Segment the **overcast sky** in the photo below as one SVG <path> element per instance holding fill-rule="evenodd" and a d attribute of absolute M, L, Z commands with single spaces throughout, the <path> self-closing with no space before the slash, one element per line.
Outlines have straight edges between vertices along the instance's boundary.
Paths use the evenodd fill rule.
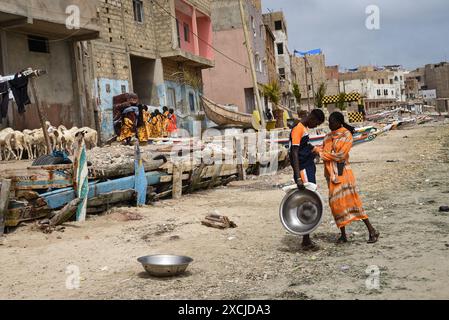
<path fill-rule="evenodd" d="M 412 0 L 262 0 L 263 11 L 272 10 L 283 10 L 287 20 L 289 40 L 289 49 L 303 51 L 320 48 L 325 52 L 327 65 L 340 65 L 341 70 L 369 64 L 379 65 L 400 64 L 407 68 L 411 69 L 430 63 L 437 63 L 443 61 L 449 61 L 449 0 L 428 0 L 424 1 Z M 368 30 L 365 25 L 368 16 L 365 12 L 368 5 L 377 5 L 380 10 L 380 30 Z"/>

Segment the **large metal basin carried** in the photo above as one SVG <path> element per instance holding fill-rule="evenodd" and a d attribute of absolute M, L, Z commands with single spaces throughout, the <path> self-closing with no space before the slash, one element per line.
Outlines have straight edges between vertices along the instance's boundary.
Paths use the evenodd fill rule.
<path fill-rule="evenodd" d="M 170 277 L 179 275 L 185 272 L 188 267 L 193 261 L 193 259 L 189 257 L 173 255 L 153 255 L 139 258 L 138 260 L 143 266 L 146 271 L 151 275 L 157 277 Z"/>
<path fill-rule="evenodd" d="M 282 224 L 289 233 L 300 236 L 308 235 L 317 229 L 321 223 L 323 218 L 323 202 L 320 195 L 316 192 L 307 189 L 303 190 L 294 189 L 288 192 L 282 201 L 280 208 L 280 217 Z"/>

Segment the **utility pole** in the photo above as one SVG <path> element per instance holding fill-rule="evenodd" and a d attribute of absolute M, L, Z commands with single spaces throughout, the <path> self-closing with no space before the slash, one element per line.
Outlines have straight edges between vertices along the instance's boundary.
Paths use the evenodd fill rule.
<path fill-rule="evenodd" d="M 308 104 L 308 112 L 312 111 L 311 110 L 310 105 L 310 96 L 309 89 L 308 78 L 307 63 L 306 56 L 304 56 L 304 67 L 305 73 L 306 89 Z"/>
<path fill-rule="evenodd" d="M 255 69 L 254 56 L 251 44 L 250 43 L 248 28 L 243 4 L 242 0 L 239 0 L 240 9 L 245 39 L 245 44 L 247 48 L 251 71 L 253 81 L 254 91 L 256 99 L 256 107 L 260 115 L 261 121 L 261 125 L 264 131 L 266 128 L 266 123 L 263 110 L 258 86 L 256 70 Z"/>

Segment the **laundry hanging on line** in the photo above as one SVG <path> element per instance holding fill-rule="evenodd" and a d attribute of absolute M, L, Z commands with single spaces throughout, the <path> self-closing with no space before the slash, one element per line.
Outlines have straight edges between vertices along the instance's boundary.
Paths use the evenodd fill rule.
<path fill-rule="evenodd" d="M 26 112 L 25 107 L 26 105 L 30 105 L 31 103 L 30 99 L 28 95 L 28 76 L 26 76 L 20 73 L 21 76 L 19 78 L 19 73 L 15 75 L 14 79 L 10 80 L 9 83 L 12 92 L 15 100 L 18 107 L 19 114 L 22 114 Z"/>
<path fill-rule="evenodd" d="M 8 108 L 9 102 L 9 93 L 8 82 L 2 82 L 4 83 L 0 83 L 0 111 L 1 119 L 3 119 L 7 117 Z"/>

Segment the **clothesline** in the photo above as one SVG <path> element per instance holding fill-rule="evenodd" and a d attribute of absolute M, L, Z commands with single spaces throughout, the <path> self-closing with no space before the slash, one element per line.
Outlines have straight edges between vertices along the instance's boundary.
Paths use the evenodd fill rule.
<path fill-rule="evenodd" d="M 31 68 L 29 68 L 17 74 L 18 79 L 19 78 L 23 76 L 21 75 L 28 76 L 34 74 L 38 75 L 39 71 L 38 70 L 34 70 Z M 9 81 L 13 80 L 16 76 L 16 74 L 13 75 L 3 76 L 0 75 L 0 83 L 8 82 Z"/>

